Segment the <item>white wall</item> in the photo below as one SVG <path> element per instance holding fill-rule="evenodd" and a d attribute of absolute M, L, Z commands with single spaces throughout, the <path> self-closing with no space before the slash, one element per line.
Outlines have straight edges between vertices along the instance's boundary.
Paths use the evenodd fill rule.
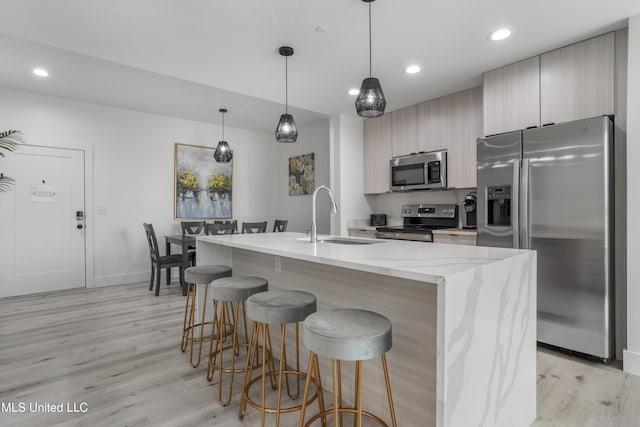
<path fill-rule="evenodd" d="M 371 210 L 363 193 L 364 167 L 364 119 L 341 114 L 334 117 L 334 145 L 335 153 L 334 160 L 338 166 L 334 176 L 334 183 L 332 189 L 336 194 L 339 209 L 337 217 L 337 227 L 336 234 L 348 235 L 347 219 L 368 218 Z"/>
<path fill-rule="evenodd" d="M 150 270 L 147 245 L 142 227 L 143 222 L 153 222 L 158 237 L 179 232 L 179 223 L 173 220 L 173 196 L 174 142 L 215 147 L 221 135 L 219 126 L 210 124 L 108 107 L 0 88 L 0 129 L 22 129 L 28 142 L 61 147 L 93 147 L 94 159 L 93 190 L 94 206 L 107 206 L 108 214 L 87 218 L 88 230 L 94 236 L 95 275 L 86 279 L 89 285 L 94 281 L 96 286 L 148 280 Z M 283 204 L 278 194 L 282 173 L 281 150 L 272 133 L 263 133 L 225 127 L 225 136 L 234 151 L 233 202 L 233 217 L 241 221 L 268 220 L 270 228 L 275 217 L 284 217 Z M 293 209 L 286 211 L 291 222 L 297 225 L 300 211 Z M 321 170 L 328 169 L 326 156 L 320 156 Z M 318 131 L 313 126 L 309 136 Z M 320 178 L 328 179 L 328 172 Z M 304 214 L 304 220 L 311 216 Z"/>
<path fill-rule="evenodd" d="M 295 144 L 279 144 L 278 183 L 279 192 L 277 212 L 278 219 L 285 219 L 289 220 L 287 231 L 298 232 L 304 232 L 311 228 L 312 218 L 312 195 L 306 195 L 288 196 L 288 173 L 289 157 L 310 153 L 314 153 L 315 167 L 315 186 L 325 185 L 329 186 L 330 176 L 330 127 L 329 118 L 304 126 L 298 126 L 298 138 Z M 326 194 L 319 194 L 317 202 L 317 225 L 318 233 L 329 233 L 330 225 L 329 200 Z"/>
<path fill-rule="evenodd" d="M 628 185 L 627 198 L 627 329 L 627 349 L 624 353 L 623 361 L 625 371 L 640 375 L 640 264 L 640 224 L 637 219 L 640 208 L 640 192 L 637 185 L 640 181 L 640 169 L 638 165 L 640 158 L 640 14 L 629 19 L 628 48 L 627 131 L 627 181 Z"/>

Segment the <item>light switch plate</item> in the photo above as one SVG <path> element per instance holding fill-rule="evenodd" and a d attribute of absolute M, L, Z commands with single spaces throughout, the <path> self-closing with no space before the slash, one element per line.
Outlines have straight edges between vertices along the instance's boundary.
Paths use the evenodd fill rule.
<path fill-rule="evenodd" d="M 106 206 L 98 206 L 96 209 L 97 216 L 98 215 L 107 215 L 108 211 Z"/>

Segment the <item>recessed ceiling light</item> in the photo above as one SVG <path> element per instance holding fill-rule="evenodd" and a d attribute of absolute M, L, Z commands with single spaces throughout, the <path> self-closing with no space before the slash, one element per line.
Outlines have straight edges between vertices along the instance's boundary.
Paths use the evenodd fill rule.
<path fill-rule="evenodd" d="M 360 92 L 360 90 L 356 88 L 353 88 L 348 91 L 349 96 L 350 95 L 353 96 L 357 96 Z"/>
<path fill-rule="evenodd" d="M 41 77 L 48 77 L 49 75 L 48 71 L 44 69 L 40 68 L 37 68 L 33 69 L 33 74 L 34 74 Z"/>
<path fill-rule="evenodd" d="M 405 71 L 408 74 L 413 74 L 417 73 L 421 71 L 421 68 L 417 65 L 411 65 L 407 67 Z"/>
<path fill-rule="evenodd" d="M 507 28 L 503 28 L 497 30 L 490 35 L 490 39 L 494 41 L 498 41 L 503 40 L 507 38 L 511 35 L 511 31 Z"/>

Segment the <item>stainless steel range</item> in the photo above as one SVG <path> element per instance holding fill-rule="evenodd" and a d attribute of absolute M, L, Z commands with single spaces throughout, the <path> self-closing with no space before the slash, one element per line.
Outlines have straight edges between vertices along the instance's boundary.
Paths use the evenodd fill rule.
<path fill-rule="evenodd" d="M 376 228 L 376 238 L 407 240 L 432 242 L 433 238 L 431 230 L 435 229 L 450 228 L 456 228 L 458 225 L 458 218 L 457 205 L 453 204 L 447 205 L 434 205 L 422 204 L 418 205 L 404 205 L 402 208 L 403 226 L 389 226 Z"/>

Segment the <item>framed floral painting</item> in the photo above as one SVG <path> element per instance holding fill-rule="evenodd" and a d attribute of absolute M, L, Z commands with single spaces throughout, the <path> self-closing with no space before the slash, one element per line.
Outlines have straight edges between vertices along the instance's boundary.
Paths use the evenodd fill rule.
<path fill-rule="evenodd" d="M 208 219 L 231 218 L 232 214 L 232 192 L 233 160 L 228 163 L 218 163 L 213 157 L 215 149 L 211 147 L 198 146 L 176 143 L 174 154 L 174 216 L 175 220 L 198 219 Z"/>
<path fill-rule="evenodd" d="M 300 195 L 304 195 L 313 193 L 315 189 L 314 168 L 314 152 L 289 158 L 289 196 Z"/>

